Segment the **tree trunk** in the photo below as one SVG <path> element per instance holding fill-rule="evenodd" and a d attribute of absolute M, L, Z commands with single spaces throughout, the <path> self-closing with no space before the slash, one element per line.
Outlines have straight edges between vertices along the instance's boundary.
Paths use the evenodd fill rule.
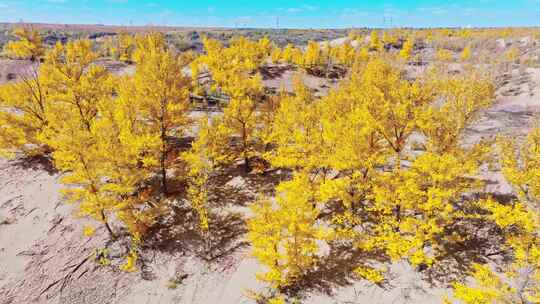
<path fill-rule="evenodd" d="M 244 158 L 244 167 L 245 173 L 249 173 L 250 172 L 250 168 L 249 157 L 247 157 L 247 153 Z"/>
<path fill-rule="evenodd" d="M 161 171 L 162 187 L 162 191 L 165 197 L 166 196 L 168 195 L 167 179 L 166 174 L 166 168 L 167 146 L 166 129 L 165 124 L 165 113 L 164 106 L 162 106 L 161 127 L 161 135 L 162 147 L 160 163 Z"/>
<path fill-rule="evenodd" d="M 165 196 L 169 195 L 168 194 L 167 179 L 166 174 L 165 157 L 165 153 L 163 153 L 161 159 L 161 171 L 162 187 L 162 191 Z"/>
<path fill-rule="evenodd" d="M 163 129 L 162 134 L 162 148 L 160 162 L 161 179 L 162 185 L 162 191 L 165 197 L 166 196 L 168 195 L 167 183 L 166 170 L 166 159 L 167 155 L 165 137 L 164 133 L 165 133 Z"/>
<path fill-rule="evenodd" d="M 117 238 L 115 234 L 109 224 L 107 220 L 107 218 L 105 214 L 104 210 L 101 210 L 101 213 L 102 219 L 107 230 L 110 236 L 113 240 Z"/>
<path fill-rule="evenodd" d="M 246 123 L 243 123 L 242 126 L 242 139 L 243 149 L 244 165 L 244 169 L 246 174 L 250 172 L 250 166 L 248 152 L 248 143 L 247 138 Z"/>

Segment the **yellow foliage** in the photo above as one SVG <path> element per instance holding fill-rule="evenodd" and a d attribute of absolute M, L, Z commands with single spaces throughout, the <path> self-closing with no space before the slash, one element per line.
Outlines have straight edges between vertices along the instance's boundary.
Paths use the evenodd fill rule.
<path fill-rule="evenodd" d="M 279 296 L 278 297 L 274 297 L 270 299 L 269 299 L 267 303 L 270 304 L 284 304 L 286 303 L 283 297 Z"/>
<path fill-rule="evenodd" d="M 346 41 L 341 45 L 334 50 L 335 55 L 334 53 L 331 57 L 335 57 L 335 61 L 339 64 L 349 67 L 353 65 L 355 60 L 356 54 L 356 49 L 352 46 L 350 41 Z"/>
<path fill-rule="evenodd" d="M 297 64 L 304 68 L 309 69 L 326 64 L 325 56 L 323 55 L 323 51 L 317 42 L 313 41 L 310 41 L 307 46 L 302 58 L 301 62 Z"/>
<path fill-rule="evenodd" d="M 115 42 L 116 45 L 111 48 L 111 52 L 112 56 L 118 60 L 127 62 L 131 62 L 133 59 L 133 55 L 135 51 L 136 45 L 136 39 L 133 35 L 126 33 L 120 33 L 116 38 Z"/>
<path fill-rule="evenodd" d="M 136 263 L 138 258 L 138 256 L 135 250 L 132 249 L 126 258 L 126 262 L 120 267 L 120 269 L 126 272 L 133 272 L 137 271 Z"/>
<path fill-rule="evenodd" d="M 370 122 L 377 131 L 385 140 L 390 147 L 398 154 L 404 149 L 406 140 L 417 126 L 416 121 L 422 114 L 429 103 L 433 101 L 433 94 L 429 89 L 418 81 L 412 83 L 402 78 L 400 71 L 394 68 L 389 64 L 379 59 L 375 59 L 368 63 L 363 74 L 360 79 L 362 88 L 358 94 L 357 99 L 364 104 L 366 110 L 369 115 Z"/>
<path fill-rule="evenodd" d="M 212 39 L 204 38 L 203 41 L 206 51 L 206 55 L 199 57 L 199 63 L 211 72 L 214 81 L 216 81 L 218 86 L 228 87 L 232 85 L 231 75 L 239 73 L 244 76 L 245 72 L 251 72 L 256 70 L 262 65 L 272 52 L 272 45 L 268 39 L 264 38 L 256 42 L 251 41 L 243 37 L 232 39 L 229 47 L 223 47 L 220 42 Z"/>
<path fill-rule="evenodd" d="M 528 135 L 524 144 L 520 147 L 511 141 L 500 139 L 500 145 L 502 152 L 502 167 L 504 175 L 509 182 L 513 185 L 520 199 L 525 202 L 534 203 L 538 202 L 540 198 L 540 128 L 534 128 Z"/>
<path fill-rule="evenodd" d="M 373 206 L 368 208 L 376 217 L 376 221 L 381 226 L 376 228 L 366 236 L 358 235 L 367 239 L 360 242 L 367 249 L 379 248 L 386 251 L 389 257 L 395 261 L 406 257 L 414 265 L 426 264 L 430 265 L 438 254 L 444 254 L 444 251 L 439 253 L 439 248 L 435 240 L 442 240 L 446 237 L 443 227 L 450 224 L 460 218 L 461 214 L 454 209 L 453 202 L 459 200 L 461 193 L 475 189 L 475 184 L 465 180 L 461 177 L 474 175 L 478 169 L 474 158 L 465 162 L 449 154 L 438 155 L 431 153 L 425 153 L 414 160 L 409 170 L 397 169 L 392 172 L 384 173 L 378 176 L 372 191 Z M 426 243 L 430 243 L 431 253 L 424 251 Z"/>
<path fill-rule="evenodd" d="M 486 219 L 497 225 L 502 231 L 505 238 L 503 249 L 512 253 L 512 259 L 501 266 L 502 272 L 493 270 L 486 265 L 475 265 L 472 273 L 473 283 L 468 285 L 460 283 L 454 283 L 454 297 L 468 304 L 485 303 L 537 303 L 540 299 L 540 235 L 540 217 L 536 208 L 538 200 L 538 183 L 536 183 L 538 167 L 534 164 L 540 155 L 538 129 L 534 129 L 529 135 L 526 142 L 518 149 L 511 142 L 505 141 L 501 142 L 503 156 L 501 161 L 504 175 L 514 187 L 520 200 L 525 203 L 514 202 L 504 205 L 491 200 L 479 201 L 478 206 L 488 212 Z M 520 153 L 516 154 L 517 149 Z"/>
<path fill-rule="evenodd" d="M 27 155 L 38 154 L 48 150 L 38 138 L 39 134 L 46 128 L 49 122 L 49 109 L 51 105 L 48 96 L 44 83 L 45 74 L 39 72 L 38 68 L 34 66 L 21 76 L 20 82 L 10 83 L 0 86 L 0 155 L 9 156 L 14 156 L 16 152 L 21 152 Z"/>
<path fill-rule="evenodd" d="M 359 52 L 357 58 L 359 61 L 363 62 L 367 62 L 369 59 L 369 49 L 366 47 L 362 47 Z"/>
<path fill-rule="evenodd" d="M 271 55 L 271 59 L 272 63 L 276 64 L 279 63 L 282 57 L 282 50 L 279 48 L 277 47 L 273 49 Z"/>
<path fill-rule="evenodd" d="M 132 77 L 118 80 L 95 62 L 98 56 L 92 49 L 91 41 L 83 40 L 71 42 L 65 45 L 57 44 L 47 55 L 36 74 L 0 88 L 0 117 L 7 131 L 0 136 L 0 148 L 5 155 L 21 151 L 28 154 L 37 151 L 51 151 L 56 168 L 63 172 L 62 182 L 67 186 L 63 191 L 69 202 L 78 203 L 80 214 L 104 222 L 110 233 L 115 236 L 108 223 L 109 214 L 115 213 L 136 239 L 141 237 L 159 212 L 161 208 L 148 208 L 146 199 L 137 197 L 137 192 L 144 182 L 171 161 L 166 158 L 167 136 L 189 121 L 184 114 L 187 104 L 186 80 L 177 76 L 177 72 L 183 67 L 176 57 L 165 50 L 163 37 L 155 35 L 140 38 L 141 51 L 137 52 L 137 73 Z M 116 90 L 117 98 L 112 96 Z"/>
<path fill-rule="evenodd" d="M 289 43 L 283 50 L 281 54 L 281 57 L 283 61 L 290 64 L 293 63 L 299 63 L 302 57 L 302 52 L 292 44 Z"/>
<path fill-rule="evenodd" d="M 412 37 L 408 37 L 405 41 L 402 48 L 400 52 L 400 56 L 407 61 L 410 60 L 411 57 L 414 50 L 415 39 L 411 36 Z"/>
<path fill-rule="evenodd" d="M 468 125 L 476 119 L 480 110 L 484 109 L 492 103 L 495 89 L 492 83 L 485 77 L 478 73 L 474 72 L 467 72 L 456 76 L 447 76 L 438 74 L 434 74 L 429 78 L 433 79 L 430 84 L 440 100 L 443 101 L 442 105 L 431 105 L 419 123 L 422 130 L 428 137 L 428 144 L 429 148 L 440 152 L 451 152 L 451 150 L 459 150 L 459 144 L 460 136 Z"/>
<path fill-rule="evenodd" d="M 150 138 L 146 165 L 154 167 L 154 171 L 160 175 L 163 193 L 167 196 L 167 171 L 175 160 L 171 156 L 171 147 L 168 138 L 172 136 L 182 136 L 191 122 L 188 116 L 190 79 L 178 73 L 190 62 L 183 62 L 167 49 L 163 35 L 154 33 L 138 38 L 137 43 L 137 49 L 133 55 L 137 68 L 135 74 L 121 83 L 119 90 L 119 99 L 131 104 L 140 122 L 146 137 Z"/>
<path fill-rule="evenodd" d="M 24 27 L 22 28 L 18 28 L 13 31 L 13 35 L 19 40 L 15 41 L 11 41 L 6 44 L 4 48 L 5 53 L 9 56 L 14 58 L 21 59 L 28 59 L 32 61 L 39 60 L 45 53 L 45 49 L 43 43 L 43 37 L 38 31 L 31 28 Z"/>
<path fill-rule="evenodd" d="M 231 47 L 223 48 L 217 41 L 205 39 L 206 55 L 200 58 L 200 62 L 205 64 L 215 82 L 214 89 L 218 89 L 230 97 L 229 103 L 224 110 L 223 118 L 219 120 L 221 129 L 230 136 L 239 138 L 240 144 L 234 150 L 234 154 L 244 161 L 245 171 L 250 172 L 250 159 L 255 153 L 258 114 L 257 107 L 258 102 L 261 98 L 263 90 L 262 85 L 262 78 L 260 73 L 251 73 L 258 68 L 268 56 L 271 49 L 269 41 L 264 39 L 257 42 L 252 42 L 244 38 L 239 38 L 231 43 Z"/>
<path fill-rule="evenodd" d="M 277 144 L 277 148 L 268 152 L 265 156 L 275 167 L 295 167 L 311 168 L 318 165 L 318 153 L 322 148 L 320 144 L 319 137 L 311 133 L 317 126 L 313 124 L 319 119 L 315 116 L 316 107 L 311 104 L 312 96 L 308 88 L 304 86 L 300 79 L 295 80 L 295 96 L 284 95 L 280 101 L 279 105 L 274 118 L 274 126 L 266 141 Z"/>
<path fill-rule="evenodd" d="M 52 108 L 50 122 L 54 126 L 50 129 L 59 128 L 55 124 L 73 125 L 82 124 L 86 131 L 90 130 L 92 120 L 96 117 L 98 100 L 111 95 L 113 90 L 111 77 L 104 67 L 94 64 L 98 56 L 92 49 L 92 43 L 88 40 L 80 40 L 63 45 L 59 43 L 48 53 L 39 73 L 46 75 L 43 82 L 45 87 L 53 89 L 49 97 L 57 105 Z"/>
<path fill-rule="evenodd" d="M 362 267 L 357 267 L 354 271 L 356 274 L 364 279 L 376 284 L 383 282 L 385 278 L 381 271 L 370 267 L 366 267 L 360 266 Z"/>
<path fill-rule="evenodd" d="M 370 48 L 371 50 L 382 51 L 384 50 L 384 42 L 379 38 L 379 34 L 375 31 L 371 31 L 370 38 Z"/>
<path fill-rule="evenodd" d="M 228 164 L 233 160 L 232 156 L 228 154 L 228 133 L 218 119 L 211 123 L 209 117 L 204 117 L 200 119 L 198 124 L 199 130 L 197 139 L 193 142 L 190 150 L 184 153 L 182 157 L 189 166 L 188 177 L 188 198 L 192 206 L 199 216 L 199 226 L 203 233 L 207 233 L 209 229 L 209 220 L 207 207 L 208 199 L 208 194 L 210 186 L 208 183 L 210 176 L 217 167 Z"/>
<path fill-rule="evenodd" d="M 384 45 L 393 45 L 397 44 L 398 40 L 398 36 L 393 32 L 388 31 L 384 31 L 383 34 L 382 41 Z"/>
<path fill-rule="evenodd" d="M 94 160 L 97 155 L 103 154 L 96 142 L 93 126 L 98 113 L 99 104 L 107 103 L 112 93 L 112 84 L 110 75 L 105 69 L 94 64 L 97 55 L 92 51 L 90 42 L 84 40 L 69 43 L 65 45 L 58 44 L 46 57 L 40 71 L 43 75 L 43 85 L 47 90 L 47 99 L 56 101 L 47 110 L 48 123 L 46 128 L 40 132 L 38 138 L 53 150 L 52 156 L 56 167 L 67 174 L 63 176 L 62 182 L 70 186 L 64 189 L 64 193 L 70 202 L 80 202 L 80 210 L 81 214 L 90 216 L 98 220 L 106 222 L 106 211 L 113 209 L 113 204 L 102 189 L 103 181 L 101 177 L 99 162 Z"/>
<path fill-rule="evenodd" d="M 470 287 L 456 282 L 453 287 L 454 289 L 454 297 L 466 304 L 489 304 L 494 303 L 509 304 L 514 303 L 519 299 L 510 297 L 509 294 L 516 292 L 502 282 L 500 278 L 497 276 L 486 266 L 476 264 L 472 267 L 474 268 L 473 277 L 478 286 L 474 287 Z"/>
<path fill-rule="evenodd" d="M 90 237 L 94 235 L 95 233 L 95 228 L 91 226 L 84 226 L 83 229 L 83 235 L 87 237 Z"/>
<path fill-rule="evenodd" d="M 446 49 L 440 48 L 442 49 L 438 49 L 436 53 L 436 58 L 438 61 L 445 62 L 451 62 L 453 59 L 453 55 L 451 51 Z"/>
<path fill-rule="evenodd" d="M 273 287 L 277 289 L 283 288 L 292 284 L 310 269 L 316 262 L 319 249 L 316 243 L 322 232 L 316 225 L 318 211 L 313 202 L 313 193 L 309 190 L 311 186 L 307 174 L 298 173 L 293 180 L 280 184 L 276 189 L 278 194 L 275 204 L 264 198 L 257 202 L 253 206 L 254 217 L 248 221 L 249 232 L 248 236 L 253 246 L 253 255 L 266 267 L 266 271 L 257 275 L 259 279 L 268 283 Z"/>
<path fill-rule="evenodd" d="M 514 47 L 512 47 L 504 53 L 504 58 L 505 56 L 506 61 L 510 62 L 514 62 L 518 59 L 519 55 L 520 52 L 518 48 Z"/>
<path fill-rule="evenodd" d="M 455 76 L 435 70 L 411 81 L 393 54 L 377 53 L 370 57 L 369 50 L 383 51 L 385 44 L 394 44 L 396 37 L 408 37 L 399 55 L 410 61 L 417 37 L 439 39 L 471 37 L 472 31 L 449 30 L 423 33 L 414 37 L 408 32 L 385 33 L 382 42 L 376 31 L 372 31 L 370 45 L 357 51 L 348 40 L 339 47 L 310 42 L 304 52 L 290 44 L 281 51 L 266 38 L 256 41 L 235 37 L 227 48 L 213 39 L 204 39 L 206 54 L 197 58 L 192 54 L 179 55 L 168 49 L 164 35 L 124 36 L 119 56 L 136 64 L 135 75 L 116 77 L 95 63 L 98 57 L 88 40 L 55 45 L 34 74 L 0 87 L 0 150 L 3 155 L 51 153 L 55 166 L 63 173 L 64 193 L 69 202 L 78 203 L 80 214 L 103 222 L 113 235 L 109 222 L 111 217 L 117 219 L 131 235 L 134 244 L 140 244 L 149 228 L 167 208 L 168 179 L 186 173 L 186 199 L 197 214 L 199 228 L 206 237 L 210 236 L 209 202 L 216 171 L 242 160 L 249 173 L 251 161 L 262 156 L 264 163 L 291 174 L 290 180 L 282 180 L 275 189 L 275 198 L 263 197 L 253 204 L 248 226 L 253 253 L 265 268 L 257 277 L 279 293 L 297 283 L 325 258 L 325 249 L 337 243 L 354 249 L 365 256 L 350 267 L 359 277 L 378 284 L 385 282 L 385 271 L 368 265 L 405 261 L 420 268 L 433 266 L 449 254 L 448 249 L 471 236 L 468 231 L 447 232 L 465 219 L 473 219 L 496 228 L 504 240 L 501 249 L 512 254 L 501 275 L 482 265 L 474 266 L 472 287 L 459 283 L 454 284 L 454 296 L 466 303 L 513 302 L 518 296 L 535 302 L 539 297 L 540 261 L 539 217 L 536 209 L 540 196 L 540 131 L 533 130 L 522 147 L 504 141 L 501 149 L 503 173 L 515 188 L 520 201 L 503 204 L 492 199 L 464 200 L 465 194 L 475 193 L 484 184 L 476 178 L 489 150 L 486 144 L 462 145 L 464 131 L 493 100 L 494 86 L 485 75 L 469 70 Z M 293 94 L 282 92 L 275 96 L 265 96 L 260 68 L 270 61 L 296 64 L 307 69 L 339 65 L 350 68 L 346 79 L 322 97 L 317 96 L 297 77 Z M 182 70 L 190 64 L 194 78 L 207 71 L 212 79 L 211 91 L 225 97 L 226 105 L 219 117 L 205 116 L 194 126 L 191 121 L 189 99 L 192 80 L 182 75 Z M 519 277 L 521 269 L 531 269 L 526 287 L 518 290 L 506 281 Z M 173 140 L 196 133 L 190 150 L 180 153 Z M 135 272 L 138 257 L 134 246 L 121 269 Z M 453 54 L 444 48 L 437 52 L 437 60 L 450 62 Z M 460 56 L 463 61 L 471 60 L 468 46 Z M 283 296 L 270 298 L 270 303 L 285 303 Z M 83 233 L 88 237 L 94 233 L 93 227 L 85 227 Z M 161 196 L 154 185 L 158 179 L 161 185 Z"/>
<path fill-rule="evenodd" d="M 482 183 L 465 177 L 475 176 L 487 150 L 482 144 L 465 149 L 458 144 L 466 126 L 475 120 L 479 110 L 490 104 L 494 92 L 491 83 L 480 74 L 466 74 L 429 81 L 421 79 L 412 82 L 404 78 L 402 71 L 381 59 L 370 59 L 366 65 L 356 68 L 350 78 L 321 98 L 314 97 L 299 79 L 295 82 L 294 95 L 283 94 L 273 117 L 273 125 L 267 140 L 274 148 L 263 155 L 273 166 L 291 169 L 296 173 L 292 182 L 310 196 L 312 212 L 321 212 L 323 206 L 335 206 L 338 202 L 343 208 L 331 214 L 325 223 L 331 229 L 313 234 L 318 242 L 335 241 L 349 242 L 363 252 L 382 253 L 390 261 L 407 260 L 411 265 L 429 267 L 445 256 L 447 242 L 459 242 L 462 236 L 448 235 L 446 228 L 458 222 L 465 216 L 455 204 L 463 204 L 463 208 L 475 208 L 477 202 L 462 202 L 462 195 L 479 189 Z M 284 257 L 279 248 L 280 240 L 285 241 L 284 230 L 280 228 L 281 208 L 267 200 L 257 204 L 255 221 L 249 226 L 257 257 L 270 269 L 260 279 L 279 289 L 290 283 L 287 278 L 288 268 L 279 267 Z M 357 272 L 361 277 L 379 283 L 384 280 L 384 274 L 365 267 L 365 261 L 359 261 Z M 422 154 L 412 154 L 408 149 L 414 134 L 422 134 L 427 148 Z M 298 184 L 298 176 L 306 176 L 310 183 Z M 265 235 L 260 232 L 262 219 L 266 220 Z"/>
<path fill-rule="evenodd" d="M 471 58 L 471 50 L 470 46 L 466 46 L 463 50 L 460 56 L 461 60 L 464 61 L 469 61 Z"/>

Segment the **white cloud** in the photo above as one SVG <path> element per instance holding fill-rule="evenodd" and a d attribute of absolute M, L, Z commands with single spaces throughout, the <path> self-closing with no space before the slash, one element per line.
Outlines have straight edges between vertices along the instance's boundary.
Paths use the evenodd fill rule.
<path fill-rule="evenodd" d="M 422 7 L 417 10 L 419 11 L 427 14 L 434 15 L 444 15 L 450 12 L 449 11 L 447 8 L 443 7 Z"/>
<path fill-rule="evenodd" d="M 308 11 L 315 11 L 319 9 L 319 7 L 317 6 L 310 5 L 306 5 L 302 7 L 304 8 L 304 9 Z"/>
<path fill-rule="evenodd" d="M 302 6 L 287 8 L 286 9 L 280 8 L 278 10 L 284 11 L 288 13 L 294 13 L 311 12 L 319 10 L 319 8 L 318 6 L 310 5 L 302 5 Z"/>
<path fill-rule="evenodd" d="M 304 11 L 300 8 L 288 8 L 286 11 L 290 13 L 296 13 Z"/>

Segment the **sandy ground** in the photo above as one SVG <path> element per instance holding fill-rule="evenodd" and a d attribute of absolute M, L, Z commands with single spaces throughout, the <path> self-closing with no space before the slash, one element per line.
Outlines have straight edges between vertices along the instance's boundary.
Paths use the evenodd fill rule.
<path fill-rule="evenodd" d="M 141 257 L 140 272 L 132 273 L 119 272 L 118 267 L 127 251 L 126 246 L 120 242 L 109 244 L 112 266 L 99 266 L 93 256 L 94 249 L 107 246 L 107 235 L 101 227 L 92 238 L 82 236 L 82 227 L 89 222 L 76 217 L 74 206 L 64 204 L 60 195 L 59 176 L 38 160 L 22 160 L 14 161 L 0 160 L 0 304 L 53 303 L 112 303 L 141 304 L 146 303 L 255 304 L 253 300 L 246 296 L 248 290 L 262 290 L 264 286 L 255 279 L 255 273 L 262 268 L 249 254 L 250 250 L 245 241 L 245 230 L 234 231 L 229 227 L 238 227 L 246 213 L 247 205 L 221 206 L 221 215 L 233 213 L 236 217 L 218 216 L 216 235 L 218 245 L 213 252 L 217 253 L 208 263 L 197 248 L 198 240 L 192 236 L 192 229 L 175 223 L 191 215 L 188 210 L 170 218 L 171 224 L 156 232 L 153 248 L 145 250 Z M 475 141 L 481 138 L 491 138 L 500 133 L 521 136 L 525 134 L 531 122 L 540 111 L 539 90 L 535 84 L 540 82 L 540 69 L 529 69 L 524 77 L 515 71 L 508 81 L 498 92 L 497 103 L 482 114 L 480 120 L 468 130 L 468 141 Z M 314 292 L 304 299 L 305 303 L 327 304 L 344 303 L 417 303 L 421 304 L 440 303 L 440 296 L 448 291 L 442 286 L 432 286 L 417 273 L 401 262 L 391 267 L 392 278 L 388 289 L 360 282 L 348 284 L 331 284 L 327 293 Z M 225 183 L 232 195 L 252 197 L 256 184 L 231 175 Z M 498 172 L 486 172 L 486 178 L 490 180 L 488 192 L 508 193 L 510 189 Z"/>
<path fill-rule="evenodd" d="M 29 60 L 18 60 L 4 59 L 0 59 L 0 84 L 8 81 L 15 80 L 17 76 L 25 72 L 31 68 L 32 64 Z"/>
<path fill-rule="evenodd" d="M 92 256 L 93 250 L 105 245 L 107 237 L 104 229 L 99 229 L 95 236 L 87 238 L 82 235 L 82 228 L 86 221 L 75 217 L 74 207 L 63 203 L 59 194 L 60 186 L 57 175 L 48 173 L 37 164 L 1 160 L 0 165 L 0 226 L 0 304 L 33 303 L 123 303 L 129 304 L 158 303 L 222 303 L 227 304 L 256 303 L 246 295 L 248 290 L 262 290 L 263 286 L 255 279 L 255 273 L 261 269 L 256 260 L 249 255 L 250 248 L 245 246 L 214 262 L 206 263 L 182 244 L 169 244 L 172 250 L 149 250 L 140 257 L 145 261 L 141 271 L 136 273 L 125 273 L 116 269 L 126 251 L 116 243 L 111 246 L 111 256 L 119 259 L 110 266 L 99 266 Z M 442 290 L 430 288 L 405 265 L 400 264 L 393 267 L 396 278 L 393 282 L 394 288 L 388 291 L 373 285 L 358 283 L 346 288 L 333 290 L 335 295 L 315 294 L 305 299 L 307 303 L 363 303 L 368 300 L 373 303 L 404 303 L 403 299 L 410 298 L 410 303 L 437 303 Z M 243 186 L 243 181 L 236 177 L 229 182 L 235 186 Z"/>

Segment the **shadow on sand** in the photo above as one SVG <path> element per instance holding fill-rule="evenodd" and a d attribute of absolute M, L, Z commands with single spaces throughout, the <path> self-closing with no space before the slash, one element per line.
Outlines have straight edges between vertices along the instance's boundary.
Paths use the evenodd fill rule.
<path fill-rule="evenodd" d="M 484 264 L 490 262 L 495 263 L 508 260 L 510 257 L 504 249 L 505 237 L 503 231 L 495 224 L 482 219 L 466 218 L 461 218 L 445 227 L 435 240 L 438 246 L 435 262 L 431 266 L 425 265 L 418 265 L 415 270 L 428 286 L 447 288 L 454 281 L 464 281 L 470 274 L 474 263 Z M 383 252 L 364 252 L 356 247 L 350 242 L 339 241 L 329 243 L 328 254 L 321 258 L 314 269 L 307 272 L 304 277 L 295 284 L 281 291 L 292 296 L 302 298 L 315 291 L 332 296 L 341 288 L 351 286 L 360 280 L 353 272 L 355 268 L 361 265 L 379 264 L 388 265 L 392 264 L 390 257 Z M 393 289 L 393 273 L 388 273 L 388 280 L 378 284 L 381 289 Z M 512 202 L 512 196 L 504 195 L 495 195 L 490 197 L 504 204 Z M 471 208 L 470 204 L 466 204 L 463 211 L 467 214 L 482 214 L 483 210 Z M 483 196 L 475 196 L 479 198 Z"/>
<path fill-rule="evenodd" d="M 185 183 L 176 183 L 177 188 L 173 199 L 177 203 L 171 207 L 171 212 L 161 218 L 154 226 L 150 228 L 144 241 L 143 249 L 155 250 L 171 254 L 193 255 L 208 263 L 219 263 L 221 259 L 249 245 L 245 237 L 247 232 L 246 219 L 246 209 L 257 197 L 256 189 L 271 192 L 277 183 L 288 176 L 286 172 L 278 171 L 270 171 L 263 174 L 246 174 L 242 165 L 238 165 L 222 170 L 210 178 L 208 189 L 210 189 L 208 206 L 209 218 L 209 231 L 205 233 L 199 228 L 199 218 L 197 213 L 190 205 L 185 196 Z"/>
<path fill-rule="evenodd" d="M 59 172 L 54 166 L 52 158 L 48 155 L 36 155 L 32 156 L 26 156 L 20 157 L 14 160 L 13 159 L 13 164 L 17 167 L 24 169 L 42 170 L 46 172 L 50 175 L 54 175 Z"/>

